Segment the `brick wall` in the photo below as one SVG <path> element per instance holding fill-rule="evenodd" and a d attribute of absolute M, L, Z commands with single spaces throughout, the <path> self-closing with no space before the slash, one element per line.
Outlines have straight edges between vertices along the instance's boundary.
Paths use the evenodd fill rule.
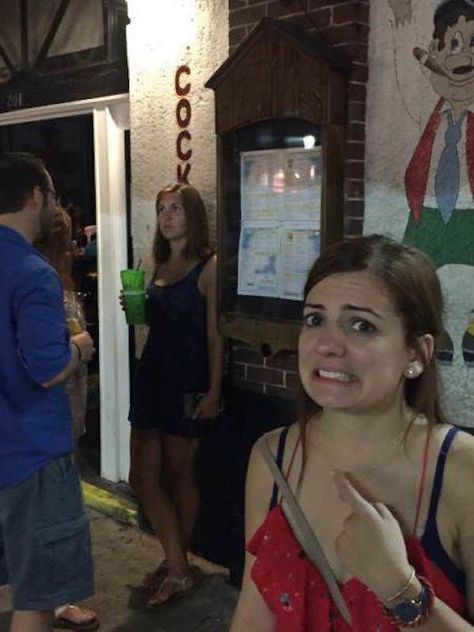
<path fill-rule="evenodd" d="M 326 41 L 339 50 L 352 65 L 348 85 L 348 97 L 349 103 L 345 150 L 344 220 L 344 231 L 346 235 L 362 234 L 364 209 L 365 147 L 366 88 L 368 77 L 369 0 L 229 0 L 229 40 L 231 54 L 263 17 L 271 17 L 290 21 L 303 27 L 309 33 L 322 35 Z M 287 398 L 292 396 L 297 380 L 297 366 L 296 355 L 291 353 L 280 353 L 267 359 L 257 350 L 236 342 L 232 348 L 232 384 L 238 387 Z"/>
<path fill-rule="evenodd" d="M 295 353 L 281 352 L 270 357 L 264 357 L 259 350 L 250 347 L 239 342 L 234 342 L 232 346 L 231 361 L 231 379 L 232 386 L 286 399 L 292 398 L 298 382 L 297 373 L 297 359 Z"/>

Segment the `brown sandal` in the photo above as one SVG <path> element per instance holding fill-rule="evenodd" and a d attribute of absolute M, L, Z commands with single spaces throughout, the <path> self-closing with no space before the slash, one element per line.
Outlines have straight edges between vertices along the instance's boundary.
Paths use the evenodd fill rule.
<path fill-rule="evenodd" d="M 157 590 L 166 576 L 168 572 L 168 567 L 165 559 L 154 570 L 147 574 L 140 584 L 135 588 L 139 589 L 153 591 Z"/>
<path fill-rule="evenodd" d="M 147 574 L 140 584 L 134 586 L 134 585 L 127 584 L 127 586 L 131 591 L 128 602 L 128 607 L 132 609 L 140 609 L 146 606 L 148 601 L 158 589 L 168 572 L 166 560 L 163 560 L 156 569 Z"/>
<path fill-rule="evenodd" d="M 180 597 L 194 587 L 195 584 L 193 579 L 189 576 L 185 576 L 181 578 L 176 577 L 172 575 L 168 575 L 163 580 L 152 598 L 148 600 L 147 605 L 148 608 L 157 608 L 166 603 L 169 603 L 170 601 Z M 170 585 L 173 587 L 172 592 L 164 599 L 160 599 L 159 595 L 163 592 L 163 588 Z"/>

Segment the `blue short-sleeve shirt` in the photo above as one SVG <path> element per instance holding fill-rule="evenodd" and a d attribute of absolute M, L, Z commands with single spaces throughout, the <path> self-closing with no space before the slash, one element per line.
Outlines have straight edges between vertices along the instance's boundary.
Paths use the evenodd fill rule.
<path fill-rule="evenodd" d="M 48 389 L 43 386 L 65 369 L 71 358 L 71 354 L 63 304 L 61 283 L 57 274 L 37 250 L 17 232 L 4 226 L 0 226 L 0 469 L 0 489 L 22 482 L 52 459 L 73 449 L 72 440 L 72 421 L 68 397 L 62 383 Z"/>

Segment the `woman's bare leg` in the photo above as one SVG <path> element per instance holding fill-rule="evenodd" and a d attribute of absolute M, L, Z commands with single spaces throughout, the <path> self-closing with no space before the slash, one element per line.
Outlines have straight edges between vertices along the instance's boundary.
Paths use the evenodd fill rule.
<path fill-rule="evenodd" d="M 194 473 L 194 463 L 199 441 L 166 435 L 161 437 L 162 457 L 164 463 L 161 483 L 169 490 L 172 497 L 176 520 L 176 533 L 179 539 L 181 550 L 185 556 L 190 542 L 197 515 L 199 499 Z M 167 558 L 168 574 L 148 603 L 156 605 L 167 602 L 176 592 L 190 588 L 192 583 L 186 557 L 186 568 L 176 565 L 171 558 Z"/>
<path fill-rule="evenodd" d="M 183 547 L 178 516 L 172 500 L 164 490 L 162 484 L 163 456 L 163 436 L 156 430 L 140 430 L 132 428 L 131 435 L 131 465 L 129 481 L 137 496 L 150 522 L 164 549 L 168 567 L 174 569 L 178 575 L 186 575 L 189 571 L 185 548 Z"/>
<path fill-rule="evenodd" d="M 199 505 L 199 493 L 197 485 L 195 469 L 196 456 L 199 445 L 199 440 L 167 435 L 163 439 L 165 466 L 166 475 L 173 487 L 173 494 L 180 527 L 182 540 L 185 551 L 189 550 L 190 544 L 198 513 Z"/>

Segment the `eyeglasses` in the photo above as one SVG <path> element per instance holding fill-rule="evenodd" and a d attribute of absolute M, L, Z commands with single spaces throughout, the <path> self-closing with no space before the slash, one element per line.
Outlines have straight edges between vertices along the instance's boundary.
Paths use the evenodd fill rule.
<path fill-rule="evenodd" d="M 60 196 L 55 190 L 50 188 L 42 189 L 42 191 L 45 193 L 50 193 L 52 196 L 55 202 L 58 203 L 60 200 Z"/>

